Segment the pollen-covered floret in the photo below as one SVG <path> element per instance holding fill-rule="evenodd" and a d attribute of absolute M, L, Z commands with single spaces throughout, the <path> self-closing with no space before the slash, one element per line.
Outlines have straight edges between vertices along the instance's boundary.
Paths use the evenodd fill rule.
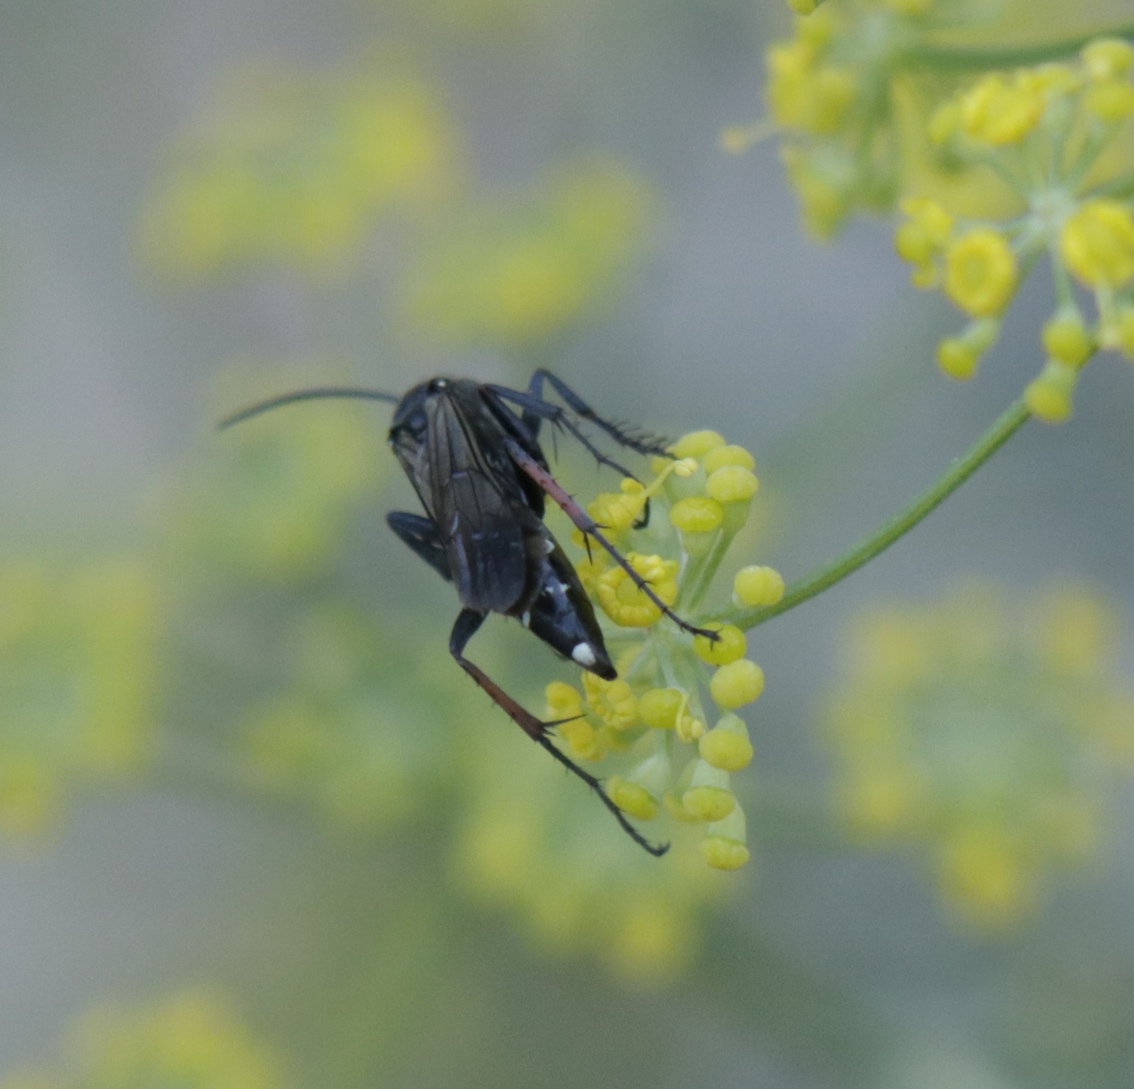
<path fill-rule="evenodd" d="M 1100 835 L 1110 786 L 1134 770 L 1134 699 L 1121 685 L 1117 671 L 1117 623 L 1104 602 L 1085 590 L 1065 586 L 1020 602 L 985 586 L 918 607 L 893 608 L 860 618 L 847 633 L 851 666 L 842 690 L 830 700 L 824 719 L 824 736 L 834 758 L 837 809 L 852 841 L 922 853 L 949 908 L 958 918 L 982 930 L 998 931 L 1033 912 L 1048 876 L 1090 856 Z"/>

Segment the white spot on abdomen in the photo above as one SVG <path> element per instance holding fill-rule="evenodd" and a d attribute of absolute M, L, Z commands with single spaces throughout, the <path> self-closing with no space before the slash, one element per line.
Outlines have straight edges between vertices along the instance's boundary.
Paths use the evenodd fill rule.
<path fill-rule="evenodd" d="M 594 651 L 591 646 L 585 643 L 579 643 L 572 649 L 571 656 L 573 660 L 583 667 L 590 667 L 596 664 L 597 659 Z"/>

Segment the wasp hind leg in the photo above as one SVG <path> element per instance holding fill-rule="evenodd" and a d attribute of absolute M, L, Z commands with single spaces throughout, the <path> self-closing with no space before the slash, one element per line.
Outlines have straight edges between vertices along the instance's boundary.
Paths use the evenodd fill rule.
<path fill-rule="evenodd" d="M 623 829 L 636 843 L 653 856 L 660 857 L 668 850 L 669 844 L 655 845 L 646 839 L 629 821 L 623 812 L 606 793 L 600 781 L 576 764 L 552 743 L 547 731 L 557 723 L 546 723 L 538 719 L 519 704 L 477 666 L 464 656 L 465 646 L 484 621 L 486 614 L 470 609 L 463 609 L 458 616 L 451 633 L 449 648 L 454 659 L 485 693 L 521 727 L 525 733 L 595 792 Z"/>

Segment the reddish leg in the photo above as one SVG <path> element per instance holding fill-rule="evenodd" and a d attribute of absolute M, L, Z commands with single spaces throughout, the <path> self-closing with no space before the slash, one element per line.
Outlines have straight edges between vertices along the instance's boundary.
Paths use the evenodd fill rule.
<path fill-rule="evenodd" d="M 553 744 L 546 731 L 559 722 L 545 723 L 533 716 L 506 693 L 477 666 L 464 657 L 465 646 L 482 624 L 486 614 L 463 608 L 455 623 L 450 638 L 450 653 L 461 667 L 497 705 L 503 709 L 529 736 L 546 750 L 559 762 L 596 792 L 603 804 L 614 816 L 625 832 L 640 846 L 650 854 L 659 857 L 668 850 L 669 844 L 656 845 L 649 842 L 629 821 L 625 815 L 605 792 L 599 780 L 582 769 Z"/>

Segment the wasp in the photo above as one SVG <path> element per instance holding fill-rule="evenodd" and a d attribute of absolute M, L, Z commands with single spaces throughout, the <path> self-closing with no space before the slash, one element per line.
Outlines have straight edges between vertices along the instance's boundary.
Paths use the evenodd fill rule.
<path fill-rule="evenodd" d="M 398 538 L 455 588 L 462 608 L 450 633 L 449 651 L 461 668 L 536 742 L 593 790 L 632 839 L 655 857 L 664 854 L 669 844 L 653 845 L 632 825 L 595 778 L 569 758 L 551 740 L 550 731 L 561 722 L 545 722 L 530 713 L 464 655 L 468 643 L 491 612 L 513 617 L 562 657 L 607 680 L 617 677 L 592 605 L 570 560 L 543 521 L 548 497 L 560 507 L 585 537 L 604 548 L 662 613 L 684 630 L 715 640 L 716 633 L 693 626 L 674 614 L 607 538 L 599 525 L 554 479 L 538 439 L 544 422 L 569 433 L 603 464 L 627 476 L 633 475 L 595 446 L 579 424 L 583 420 L 597 427 L 618 445 L 644 455 L 666 455 L 666 441 L 638 433 L 600 416 L 552 372 L 539 368 L 525 391 L 459 378 L 439 377 L 420 383 L 401 396 L 370 389 L 323 387 L 286 393 L 238 411 L 220 422 L 223 429 L 288 403 L 327 398 L 363 398 L 395 404 L 388 442 L 417 494 L 425 513 L 391 512 L 386 521 Z M 555 404 L 543 396 L 546 383 L 565 404 Z"/>

